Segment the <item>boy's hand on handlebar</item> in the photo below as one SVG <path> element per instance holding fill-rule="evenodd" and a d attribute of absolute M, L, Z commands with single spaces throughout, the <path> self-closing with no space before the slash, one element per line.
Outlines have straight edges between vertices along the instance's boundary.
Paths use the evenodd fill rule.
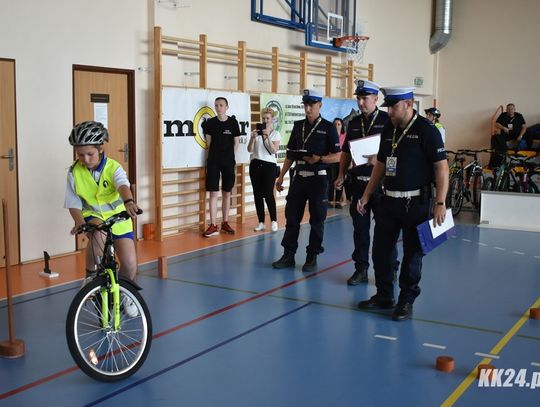
<path fill-rule="evenodd" d="M 131 218 L 135 218 L 137 215 L 142 213 L 142 211 L 133 200 L 131 200 L 126 203 L 125 204 L 126 212 L 128 213 Z"/>

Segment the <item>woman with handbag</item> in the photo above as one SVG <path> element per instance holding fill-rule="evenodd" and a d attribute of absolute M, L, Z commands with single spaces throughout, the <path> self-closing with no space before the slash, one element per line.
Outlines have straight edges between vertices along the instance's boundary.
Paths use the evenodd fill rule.
<path fill-rule="evenodd" d="M 249 173 L 253 190 L 255 206 L 259 223 L 254 229 L 254 231 L 262 231 L 266 229 L 265 223 L 264 200 L 266 202 L 271 220 L 271 230 L 275 233 L 278 229 L 276 204 L 274 194 L 274 186 L 276 177 L 279 172 L 277 167 L 276 152 L 278 151 L 281 137 L 279 132 L 273 129 L 273 120 L 276 112 L 270 108 L 264 108 L 261 113 L 262 123 L 257 125 L 257 127 L 251 134 L 247 149 L 251 153 L 250 160 Z"/>

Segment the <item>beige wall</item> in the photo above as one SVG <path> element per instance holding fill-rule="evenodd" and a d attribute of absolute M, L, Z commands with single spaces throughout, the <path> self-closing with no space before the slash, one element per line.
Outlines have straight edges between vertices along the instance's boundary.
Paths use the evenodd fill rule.
<path fill-rule="evenodd" d="M 72 64 L 93 65 L 136 70 L 136 124 L 138 154 L 137 167 L 140 183 L 148 178 L 147 151 L 151 151 L 150 103 L 149 73 L 137 71 L 137 67 L 149 65 L 148 33 L 149 17 L 153 12 L 144 1 L 137 1 L 138 7 L 130 0 L 104 0 L 82 1 L 63 0 L 29 1 L 0 0 L 0 57 L 16 59 L 17 111 L 21 254 L 23 261 L 42 257 L 44 249 L 51 254 L 65 253 L 74 250 L 74 238 L 68 234 L 73 224 L 67 210 L 63 208 L 66 175 L 73 156 L 67 140 L 73 121 L 72 92 Z"/>
<path fill-rule="evenodd" d="M 517 110 L 523 114 L 527 123 L 532 124 L 540 122 L 540 108 L 538 103 L 540 92 L 540 55 L 539 51 L 540 37 L 540 0 L 483 0 L 465 1 L 455 0 L 454 5 L 454 29 L 449 44 L 440 53 L 439 101 L 443 116 L 442 121 L 446 129 L 448 148 L 466 147 L 479 148 L 489 146 L 489 133 L 491 117 L 499 105 L 505 105 L 509 102 L 515 103 Z"/>

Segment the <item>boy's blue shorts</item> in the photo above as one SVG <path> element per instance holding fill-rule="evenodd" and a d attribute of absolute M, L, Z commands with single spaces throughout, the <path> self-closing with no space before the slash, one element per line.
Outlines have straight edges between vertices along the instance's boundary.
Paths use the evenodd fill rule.
<path fill-rule="evenodd" d="M 124 238 L 128 238 L 132 240 L 135 240 L 133 231 L 131 231 L 129 232 L 121 235 L 117 235 L 113 233 L 113 240 L 123 239 Z M 100 219 L 98 218 L 93 216 L 89 216 L 84 218 L 86 222 L 88 222 L 93 219 Z"/>

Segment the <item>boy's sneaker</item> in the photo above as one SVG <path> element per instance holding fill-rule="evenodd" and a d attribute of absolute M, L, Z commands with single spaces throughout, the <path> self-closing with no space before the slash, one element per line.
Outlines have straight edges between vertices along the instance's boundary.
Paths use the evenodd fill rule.
<path fill-rule="evenodd" d="M 254 229 L 255 232 L 263 231 L 265 230 L 265 226 L 264 223 L 259 223 Z"/>
<path fill-rule="evenodd" d="M 271 224 L 271 228 L 272 232 L 277 232 L 278 230 L 278 225 L 277 221 L 272 221 Z"/>
<path fill-rule="evenodd" d="M 229 234 L 235 234 L 235 232 L 230 226 L 228 223 L 229 222 L 222 222 L 221 227 L 221 232 Z M 216 229 L 217 231 L 217 228 Z"/>
<path fill-rule="evenodd" d="M 138 309 L 132 299 L 122 294 L 121 301 L 121 311 L 126 315 L 131 318 L 136 318 L 139 314 Z"/>
<path fill-rule="evenodd" d="M 219 234 L 217 226 L 218 225 L 210 224 L 206 231 L 201 235 L 204 237 L 211 237 Z"/>

